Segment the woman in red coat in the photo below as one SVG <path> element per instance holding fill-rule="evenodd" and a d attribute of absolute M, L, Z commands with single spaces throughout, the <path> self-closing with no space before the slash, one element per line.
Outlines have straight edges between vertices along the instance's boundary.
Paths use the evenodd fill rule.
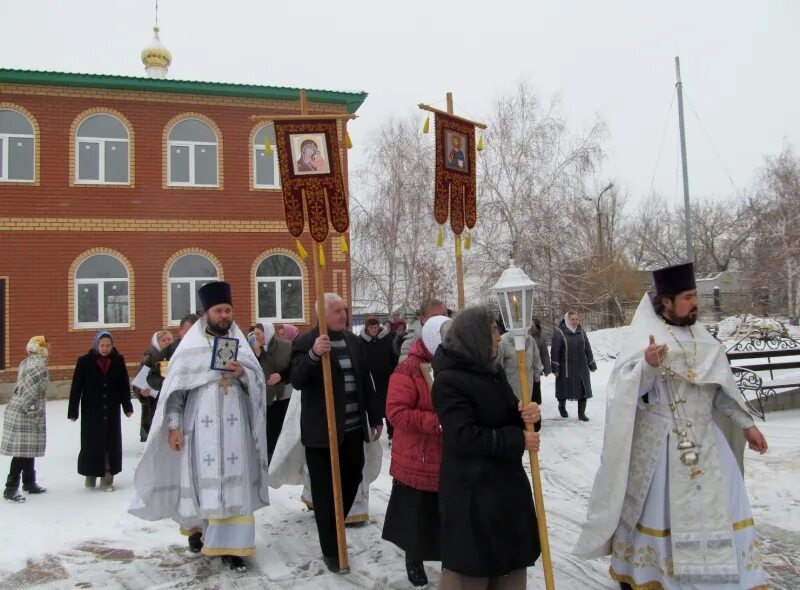
<path fill-rule="evenodd" d="M 430 363 L 434 352 L 441 342 L 450 319 L 445 316 L 435 316 L 428 319 L 421 332 L 421 338 L 414 343 L 407 358 L 397 366 L 389 381 L 386 406 L 386 417 L 394 427 L 390 473 L 393 478 L 393 485 L 384 523 L 383 538 L 397 545 L 406 552 L 406 567 L 409 580 L 414 587 L 421 587 L 427 584 L 423 561 L 440 561 L 438 496 L 442 438 L 439 420 L 432 402 L 430 384 L 431 380 Z"/>

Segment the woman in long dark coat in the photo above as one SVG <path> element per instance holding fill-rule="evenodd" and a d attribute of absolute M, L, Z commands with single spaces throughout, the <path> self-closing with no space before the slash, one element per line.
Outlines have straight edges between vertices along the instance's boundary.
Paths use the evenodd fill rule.
<path fill-rule="evenodd" d="M 0 454 L 12 456 L 10 468 L 4 491 L 4 498 L 16 502 L 24 502 L 25 498 L 19 493 L 20 475 L 21 477 L 23 490 L 30 494 L 41 494 L 47 490 L 36 483 L 36 475 L 34 467 L 35 459 L 44 455 L 46 446 L 46 395 L 49 381 L 47 365 L 49 350 L 49 344 L 44 336 L 36 336 L 31 338 L 26 347 L 29 356 L 19 365 L 17 382 L 5 412 L 3 434 L 0 444 Z"/>
<path fill-rule="evenodd" d="M 524 430 L 524 422 L 535 423 L 540 420 L 539 407 L 533 402 L 523 409 L 496 361 L 500 336 L 493 318 L 486 307 L 474 307 L 458 313 L 433 360 L 434 382 L 432 390 L 433 402 L 441 423 L 443 438 L 439 493 L 443 574 L 439 588 L 443 590 L 470 588 L 518 589 L 525 587 L 526 568 L 533 565 L 540 552 L 537 524 L 530 483 L 523 468 L 522 455 L 525 450 L 539 451 L 539 434 Z"/>
<path fill-rule="evenodd" d="M 551 367 L 556 379 L 556 395 L 560 415 L 566 419 L 569 415 L 566 409 L 566 400 L 578 400 L 578 414 L 581 421 L 589 421 L 585 413 L 587 401 L 592 395 L 590 372 L 594 372 L 597 368 L 589 341 L 584 331 L 580 325 L 578 313 L 574 311 L 568 311 L 555 329 L 553 335 L 551 347 Z"/>
<path fill-rule="evenodd" d="M 122 470 L 122 446 L 120 412 L 120 406 L 128 418 L 133 414 L 129 378 L 124 358 L 114 348 L 111 334 L 104 330 L 96 334 L 93 347 L 87 354 L 78 358 L 72 382 L 67 417 L 74 422 L 78 419 L 80 405 L 81 429 L 81 448 L 78 459 L 78 473 L 85 476 L 85 486 L 94 489 L 97 477 L 102 477 L 101 490 L 113 491 L 113 476 Z"/>

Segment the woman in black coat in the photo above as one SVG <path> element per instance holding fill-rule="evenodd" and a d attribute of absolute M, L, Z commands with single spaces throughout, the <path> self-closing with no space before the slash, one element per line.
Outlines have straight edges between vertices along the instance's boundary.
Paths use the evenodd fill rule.
<path fill-rule="evenodd" d="M 592 395 L 590 372 L 594 372 L 597 368 L 589 341 L 584 331 L 580 325 L 578 313 L 574 311 L 568 311 L 554 331 L 551 346 L 551 363 L 552 371 L 556 378 L 556 395 L 560 415 L 566 419 L 569 415 L 566 409 L 566 400 L 578 400 L 578 414 L 581 421 L 589 421 L 585 413 L 587 401 Z"/>
<path fill-rule="evenodd" d="M 375 388 L 385 415 L 389 379 L 398 363 L 398 357 L 395 353 L 394 343 L 391 334 L 386 328 L 382 328 L 377 317 L 370 316 L 366 321 L 361 334 L 364 352 L 367 360 L 368 367 L 373 379 Z M 387 418 L 387 432 L 389 440 L 392 440 L 393 428 Z"/>
<path fill-rule="evenodd" d="M 524 422 L 535 423 L 540 419 L 538 404 L 532 403 L 523 409 L 506 379 L 504 371 L 496 362 L 500 336 L 493 318 L 486 307 L 474 307 L 458 313 L 433 360 L 434 378 L 432 396 L 443 434 L 439 497 L 441 521 L 441 548 L 443 572 L 439 589 L 450 590 L 468 587 L 525 588 L 526 568 L 533 565 L 540 552 L 537 524 L 530 483 L 523 468 L 522 455 L 525 450 L 539 451 L 539 434 L 524 430 Z"/>
<path fill-rule="evenodd" d="M 68 414 L 68 418 L 74 422 L 78 419 L 80 405 L 81 428 L 81 448 L 78 459 L 78 473 L 85 476 L 85 486 L 94 489 L 97 477 L 102 477 L 101 490 L 113 491 L 113 476 L 122 470 L 122 451 L 120 406 L 129 418 L 133 413 L 128 372 L 124 358 L 114 348 L 111 334 L 103 329 L 95 336 L 93 348 L 85 355 L 78 358 L 71 386 Z"/>

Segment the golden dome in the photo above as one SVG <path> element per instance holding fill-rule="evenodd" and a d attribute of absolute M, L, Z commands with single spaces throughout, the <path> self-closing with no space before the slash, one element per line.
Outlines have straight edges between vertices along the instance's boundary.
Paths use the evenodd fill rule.
<path fill-rule="evenodd" d="M 159 29 L 156 25 L 154 28 L 154 36 L 150 43 L 142 50 L 141 56 L 142 62 L 145 66 L 147 73 L 152 77 L 165 77 L 169 66 L 171 64 L 172 58 L 170 51 L 164 46 L 159 37 Z"/>

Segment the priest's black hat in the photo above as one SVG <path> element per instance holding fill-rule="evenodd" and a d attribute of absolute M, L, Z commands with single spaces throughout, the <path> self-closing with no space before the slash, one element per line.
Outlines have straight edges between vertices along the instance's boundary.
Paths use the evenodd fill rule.
<path fill-rule="evenodd" d="M 232 305 L 232 301 L 231 288 L 228 282 L 221 281 L 214 281 L 203 286 L 197 291 L 204 311 L 208 310 L 216 305 L 224 304 Z"/>
<path fill-rule="evenodd" d="M 674 296 L 685 291 L 696 289 L 696 285 L 694 267 L 693 263 L 686 263 L 667 267 L 653 271 L 653 278 L 657 296 L 665 295 L 670 296 Z"/>

